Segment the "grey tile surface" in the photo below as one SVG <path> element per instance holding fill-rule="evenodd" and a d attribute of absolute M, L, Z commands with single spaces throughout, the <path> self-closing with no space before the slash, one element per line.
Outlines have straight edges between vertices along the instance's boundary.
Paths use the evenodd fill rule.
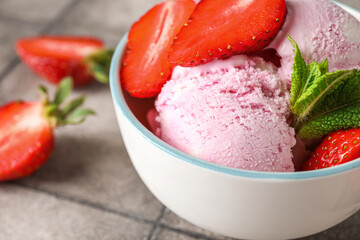
<path fill-rule="evenodd" d="M 205 239 L 205 238 L 194 236 L 192 236 L 188 234 L 165 229 L 160 227 L 156 229 L 151 240 L 175 240 L 173 239 L 180 240 L 194 240 Z"/>
<path fill-rule="evenodd" d="M 47 24 L 51 20 L 56 17 L 56 15 L 73 0 L 60 0 L 62 1 L 54 0 L 0 0 L 0 17 L 18 20 L 38 26 L 43 26 Z"/>
<path fill-rule="evenodd" d="M 360 9 L 360 1 L 358 0 L 337 0 L 339 1 L 347 4 L 353 7 Z"/>
<path fill-rule="evenodd" d="M 0 218 L 0 240 L 17 240 L 21 239 L 32 240 L 58 240 L 81 239 L 92 240 L 105 239 L 109 240 L 122 239 L 145 239 L 153 227 L 151 225 L 126 218 L 117 215 L 78 204 L 49 195 L 32 191 L 12 184 L 10 185 L 2 184 L 0 188 Z"/>
<path fill-rule="evenodd" d="M 118 128 L 108 87 L 95 83 L 72 93 L 74 97 L 81 94 L 89 95 L 85 106 L 90 106 L 97 112 L 96 116 L 89 118 L 83 125 L 66 127 L 56 130 L 56 148 L 54 154 L 42 168 L 30 177 L 12 184 L 0 184 L 0 240 L 9 239 L 138 239 L 160 240 L 166 239 L 190 240 L 194 239 L 231 240 L 199 228 L 178 217 L 168 210 L 163 213 L 163 205 L 154 198 L 141 181 L 132 166 L 123 144 Z M 54 92 L 54 86 L 48 85 L 22 64 L 14 64 L 7 74 L 2 74 L 4 69 L 14 57 L 13 44 L 17 38 L 42 32 L 64 34 L 78 34 L 96 36 L 104 39 L 109 46 L 115 46 L 119 39 L 142 14 L 160 0 L 0 0 L 0 77 L 5 76 L 0 81 L 0 105 L 11 100 L 18 99 L 35 100 L 37 96 L 36 89 L 39 84 L 44 84 L 50 88 L 50 92 Z M 360 211 L 346 221 L 326 231 L 303 239 L 304 240 L 347 239 L 360 239 Z M 360 0 L 344 0 L 342 1 L 360 9 Z"/>
<path fill-rule="evenodd" d="M 0 74 L 15 56 L 14 44 L 18 38 L 27 36 L 32 35 L 36 35 L 40 28 L 37 26 L 28 25 L 23 23 L 13 22 L 2 21 L 0 20 Z"/>
<path fill-rule="evenodd" d="M 335 240 L 339 239 L 343 240 L 348 239 L 360 239 L 360 211 L 354 215 L 350 218 L 332 228 L 322 232 L 309 237 L 301 238 L 301 240 Z M 234 239 L 221 236 L 215 234 L 195 226 L 185 220 L 180 218 L 173 213 L 171 211 L 167 210 L 162 218 L 161 223 L 165 225 L 180 231 L 188 232 L 202 236 L 208 237 L 212 239 L 223 240 L 229 240 Z"/>
<path fill-rule="evenodd" d="M 124 212 L 154 221 L 160 213 L 162 206 L 145 187 L 134 170 L 131 164 L 121 138 L 115 116 L 108 86 L 95 83 L 92 85 L 74 92 L 74 96 L 84 94 L 88 95 L 86 105 L 96 111 L 97 115 L 90 118 L 81 125 L 63 127 L 56 130 L 56 146 L 54 154 L 44 166 L 31 177 L 22 182 L 27 185 L 48 190 L 74 198 L 82 200 L 90 200 L 120 212 Z M 24 99 L 33 100 L 37 99 L 37 85 L 42 84 L 48 86 L 50 93 L 54 91 L 55 87 L 45 83 L 36 76 L 22 64 L 17 67 L 4 79 L 0 83 L 0 104 L 15 99 Z"/>
<path fill-rule="evenodd" d="M 327 230 L 309 237 L 298 239 L 301 240 L 353 240 L 360 239 L 360 211 L 359 211 L 351 217 L 343 222 Z"/>
<path fill-rule="evenodd" d="M 114 46 L 120 39 L 123 34 L 130 29 L 132 23 L 137 20 L 150 8 L 157 3 L 161 2 L 161 0 L 130 0 L 132 1 L 124 0 L 120 0 L 116 1 L 112 0 L 85 0 L 87 1 L 82 1 L 74 7 L 67 17 L 62 22 L 60 25 L 52 30 L 53 33 L 84 34 L 86 35 L 91 34 L 105 39 L 109 45 Z"/>
<path fill-rule="evenodd" d="M 231 238 L 224 237 L 195 226 L 194 225 L 179 217 L 173 213 L 171 211 L 167 210 L 164 215 L 161 221 L 161 224 L 163 224 L 167 226 L 171 226 L 172 228 L 187 232 L 191 232 L 191 233 L 200 235 L 219 240 L 230 240 Z"/>

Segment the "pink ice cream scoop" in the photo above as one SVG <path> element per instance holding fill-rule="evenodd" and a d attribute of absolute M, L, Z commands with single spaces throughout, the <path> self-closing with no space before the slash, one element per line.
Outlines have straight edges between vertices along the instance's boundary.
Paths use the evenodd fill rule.
<path fill-rule="evenodd" d="M 294 129 L 287 124 L 287 118 L 289 114 L 289 93 L 285 83 L 277 76 L 277 71 L 272 65 L 257 57 L 236 56 L 226 60 L 213 62 L 201 66 L 189 68 L 175 67 L 171 80 L 165 84 L 155 103 L 158 114 L 156 118 L 160 126 L 159 136 L 166 142 L 182 151 L 205 160 L 230 167 L 260 171 L 286 172 L 294 171 L 291 148 L 296 144 Z"/>
<path fill-rule="evenodd" d="M 334 71 L 344 69 L 360 68 L 360 22 L 350 14 L 335 4 L 327 0 L 286 0 L 288 12 L 284 26 L 275 39 L 268 48 L 275 48 L 282 59 L 281 62 L 282 67 L 279 71 L 281 77 L 290 80 L 294 56 L 293 47 L 285 35 L 288 35 L 296 41 L 305 59 L 308 64 L 314 61 L 319 62 L 328 59 L 330 71 Z"/>

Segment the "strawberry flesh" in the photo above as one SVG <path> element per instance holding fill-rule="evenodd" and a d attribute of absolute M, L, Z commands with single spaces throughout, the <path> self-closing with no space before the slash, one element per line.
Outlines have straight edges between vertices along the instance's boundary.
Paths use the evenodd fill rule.
<path fill-rule="evenodd" d="M 173 66 L 168 60 L 168 55 L 173 39 L 187 21 L 189 17 L 196 5 L 192 0 L 174 0 L 172 1 L 166 1 L 155 6 L 150 10 L 133 25 L 129 33 L 127 47 L 127 53 L 124 58 L 120 73 L 121 77 L 121 82 L 126 90 L 133 96 L 141 98 L 156 96 L 160 92 L 161 88 L 171 75 Z"/>
<path fill-rule="evenodd" d="M 272 41 L 279 31 L 285 20 L 286 12 L 285 0 L 229 0 L 225 1 L 203 0 L 197 5 L 188 22 L 181 30 L 174 41 L 169 57 L 171 63 L 188 67 L 210 62 L 214 59 L 219 59 L 227 58 L 233 55 L 247 53 L 255 52 L 264 48 Z"/>
<path fill-rule="evenodd" d="M 16 50 L 20 58 L 35 72 L 52 83 L 57 84 L 66 76 L 72 76 L 74 80 L 74 86 L 80 86 L 84 85 L 94 80 L 89 71 L 88 67 L 84 61 L 86 57 L 94 53 L 103 49 L 103 42 L 95 38 L 83 37 L 57 36 L 41 36 L 39 37 L 19 39 L 16 45 Z"/>
<path fill-rule="evenodd" d="M 54 140 L 53 129 L 49 122 L 43 115 L 43 104 L 36 102 L 13 102 L 1 107 L 0 108 L 0 181 L 11 180 L 30 175 L 32 173 L 42 165 L 50 156 L 54 148 Z"/>
<path fill-rule="evenodd" d="M 320 169 L 339 165 L 351 161 L 360 157 L 360 129 L 351 129 L 347 130 L 341 130 L 330 134 L 325 138 L 321 144 L 311 155 L 310 159 L 306 161 L 303 165 L 302 169 L 303 171 Z"/>

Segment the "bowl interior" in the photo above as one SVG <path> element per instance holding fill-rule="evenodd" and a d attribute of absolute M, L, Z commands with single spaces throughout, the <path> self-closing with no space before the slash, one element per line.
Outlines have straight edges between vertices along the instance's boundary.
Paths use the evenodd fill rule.
<path fill-rule="evenodd" d="M 153 134 L 150 130 L 150 127 L 147 120 L 147 112 L 154 107 L 155 98 L 141 99 L 130 96 L 121 86 L 119 72 L 121 60 L 126 48 L 127 34 L 125 34 L 119 43 L 114 54 L 111 64 L 110 75 L 110 87 L 115 106 L 128 121 L 137 129 L 139 133 L 158 148 L 180 159 L 202 167 L 223 173 L 243 177 L 281 179 L 306 179 L 326 176 L 352 170 L 353 169 L 360 167 L 360 159 L 355 160 L 338 166 L 314 171 L 285 173 L 265 172 L 261 172 L 238 169 L 230 168 L 202 160 L 189 155 L 178 150 L 164 142 Z M 339 3 L 339 5 L 354 15 L 360 22 L 360 11 L 358 10 Z"/>
<path fill-rule="evenodd" d="M 122 94 L 124 98 L 124 100 L 126 104 L 129 108 L 132 113 L 135 117 L 144 127 L 150 131 L 151 131 L 149 124 L 147 120 L 147 112 L 154 107 L 155 98 L 146 98 L 144 99 L 132 97 L 127 91 L 122 88 L 121 87 Z"/>

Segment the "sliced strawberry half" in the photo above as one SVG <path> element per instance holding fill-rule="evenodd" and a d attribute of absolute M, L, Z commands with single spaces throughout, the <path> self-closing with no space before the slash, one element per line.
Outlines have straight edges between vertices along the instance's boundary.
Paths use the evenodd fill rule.
<path fill-rule="evenodd" d="M 105 49 L 102 41 L 98 39 L 89 37 L 59 36 L 41 36 L 37 37 L 19 39 L 16 44 L 16 50 L 20 58 L 35 72 L 47 80 L 52 83 L 57 84 L 66 76 L 71 76 L 74 80 L 74 86 L 81 86 L 90 83 L 94 78 L 102 82 L 107 82 L 110 62 L 113 51 Z"/>
<path fill-rule="evenodd" d="M 174 0 L 170 1 L 166 1 L 155 6 L 143 16 L 132 27 L 129 33 L 127 47 L 127 52 L 124 58 L 120 73 L 121 77 L 121 82 L 126 90 L 133 96 L 142 98 L 155 96 L 160 92 L 161 88 L 171 75 L 173 65 L 168 60 L 169 51 L 174 38 L 181 28 L 187 21 L 189 17 L 196 5 L 192 0 Z"/>
<path fill-rule="evenodd" d="M 53 128 L 48 120 L 44 116 L 42 103 L 36 102 L 12 102 L 0 108 L 0 134 L 0 181 L 8 180 L 26 176 L 30 174 L 40 167 L 50 156 L 54 148 L 54 141 Z"/>
<path fill-rule="evenodd" d="M 31 174 L 43 164 L 50 156 L 54 149 L 54 128 L 61 125 L 81 123 L 87 115 L 95 113 L 88 109 L 83 109 L 79 108 L 84 101 L 84 97 L 77 98 L 61 108 L 60 106 L 69 94 L 72 88 L 72 81 L 68 78 L 61 82 L 59 88 L 53 101 L 49 100 L 47 93 L 44 87 L 39 87 L 44 98 L 42 102 L 24 102 L 22 101 L 12 102 L 0 107 L 0 181 L 12 180 L 27 176 Z"/>
<path fill-rule="evenodd" d="M 228 0 L 224 1 L 202 0 L 197 6 L 186 25 L 181 30 L 174 41 L 169 57 L 170 62 L 178 65 L 187 66 L 194 66 L 203 63 L 211 62 L 214 59 L 225 58 L 242 53 L 251 53 L 259 50 L 267 46 L 277 34 L 284 22 L 286 14 L 286 9 L 285 0 Z"/>

